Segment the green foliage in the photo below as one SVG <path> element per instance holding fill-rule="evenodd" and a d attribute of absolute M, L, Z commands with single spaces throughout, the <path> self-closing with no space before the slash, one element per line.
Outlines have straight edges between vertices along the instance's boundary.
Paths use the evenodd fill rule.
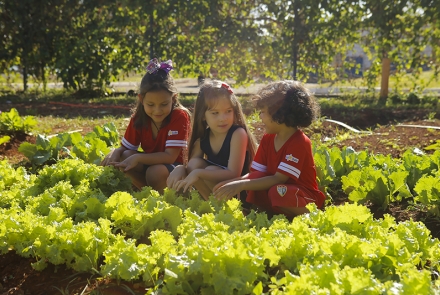
<path fill-rule="evenodd" d="M 409 150 L 404 153 L 401 159 L 395 159 L 381 155 L 369 155 L 366 151 L 356 152 L 351 148 L 346 147 L 341 150 L 335 147 L 330 149 L 323 145 L 319 146 L 313 145 L 313 151 L 319 188 L 331 198 L 341 190 L 348 195 L 350 201 L 363 203 L 368 200 L 385 210 L 391 202 L 397 202 L 414 197 L 413 200 L 420 202 L 425 206 L 432 207 L 432 201 L 428 201 L 427 194 L 436 196 L 435 192 L 431 194 L 431 188 L 423 192 L 424 197 L 416 196 L 422 192 L 420 188 L 416 192 L 415 187 L 421 178 L 438 175 L 440 166 L 440 151 L 436 151 L 431 155 L 418 155 Z M 434 214 L 439 213 L 431 209 Z"/>
<path fill-rule="evenodd" d="M 403 154 L 402 159 L 402 163 L 405 169 L 409 173 L 408 175 L 407 182 L 410 189 L 412 190 L 421 177 L 425 175 L 432 175 L 433 171 L 440 170 L 440 165 L 439 160 L 440 152 L 437 152 L 432 155 L 427 155 L 425 154 L 421 155 L 417 155 L 408 150 Z"/>
<path fill-rule="evenodd" d="M 81 2 L 57 0 L 36 6 L 29 0 L 15 2 L 0 2 L 0 32 L 2 37 L 0 52 L 4 58 L 0 61 L 0 73 L 12 72 L 13 66 L 18 66 L 26 85 L 29 75 L 46 85 L 49 74 L 62 81 L 65 88 L 103 92 L 112 82 L 132 71 L 143 73 L 146 62 L 153 56 L 174 61 L 178 73 L 185 77 L 208 76 L 223 79 L 230 78 L 239 83 L 250 83 L 257 79 L 270 79 L 291 78 L 295 67 L 298 80 L 332 81 L 347 78 L 346 70 L 355 70 L 359 75 L 360 69 L 348 54 L 356 43 L 361 45 L 372 64 L 364 73 L 371 91 L 381 70 L 382 57 L 390 58 L 396 69 L 396 78 L 410 71 L 416 76 L 420 75 L 422 66 L 429 66 L 438 75 L 438 63 L 423 52 L 428 45 L 437 50 L 440 30 L 438 24 L 439 8 L 430 1 L 410 1 L 402 0 L 386 3 L 379 0 L 369 0 L 361 3 L 351 2 L 310 0 L 284 1 L 175 1 L 155 2 L 141 1 L 103 2 L 95 1 Z M 416 85 L 410 85 L 412 92 Z"/>
<path fill-rule="evenodd" d="M 17 132 L 28 133 L 37 123 L 36 119 L 32 116 L 21 117 L 16 109 L 12 108 L 9 112 L 0 112 L 0 134 L 5 134 L 9 135 L 13 134 Z"/>
<path fill-rule="evenodd" d="M 378 0 L 367 0 L 361 9 L 364 9 L 366 14 L 361 26 L 369 33 L 364 35 L 361 43 L 365 52 L 372 62 L 372 66 L 366 71 L 366 75 L 369 79 L 368 86 L 371 90 L 376 81 L 376 77 L 381 74 L 382 78 L 388 82 L 390 73 L 383 67 L 384 61 L 389 59 L 393 68 L 392 70 L 397 81 L 410 70 L 416 78 L 422 71 L 422 66 L 430 63 L 430 57 L 423 51 L 434 41 L 439 39 L 431 37 L 440 29 L 436 25 L 435 14 L 438 14 L 438 8 L 428 5 L 429 1 L 416 1 L 400 0 L 392 2 L 385 2 Z M 418 89 L 421 86 L 414 83 L 410 86 L 411 91 Z M 408 100 L 412 103 L 418 101 L 412 95 Z M 386 97 L 388 93 L 388 89 L 383 89 L 386 93 Z M 381 84 L 381 87 L 387 86 L 389 84 Z"/>
<path fill-rule="evenodd" d="M 352 147 L 345 147 L 341 149 L 335 147 L 330 149 L 323 145 L 313 145 L 313 152 L 315 163 L 318 184 L 321 191 L 326 192 L 331 197 L 330 187 L 340 187 L 341 183 L 340 182 L 342 176 L 346 175 L 352 171 L 368 165 L 370 160 L 370 156 L 366 151 L 356 152 Z"/>
<path fill-rule="evenodd" d="M 37 135 L 37 139 L 35 144 L 24 142 L 19 146 L 19 151 L 25 155 L 33 166 L 41 166 L 47 164 L 51 164 L 65 157 L 75 157 L 83 160 L 89 163 L 99 164 L 105 156 L 110 152 L 110 148 L 114 146 L 119 141 L 119 134 L 114 123 L 107 123 L 102 127 L 98 126 L 94 128 L 94 131 L 87 134 L 83 137 L 80 133 L 62 133 L 50 138 L 41 135 Z"/>
<path fill-rule="evenodd" d="M 406 178 L 409 172 L 403 171 L 399 171 L 393 172 L 389 175 L 383 171 L 377 170 L 372 167 L 365 167 L 358 170 L 354 170 L 346 176 L 341 176 L 342 185 L 342 189 L 347 193 L 350 200 L 356 202 L 364 202 L 368 200 L 377 205 L 381 206 L 384 211 L 391 202 L 400 201 L 404 198 L 413 197 L 406 183 Z"/>
<path fill-rule="evenodd" d="M 3 136 L 1 137 L 0 138 L 0 145 L 5 144 L 3 143 L 8 143 L 10 141 L 11 137 L 9 136 Z"/>
<path fill-rule="evenodd" d="M 429 231 L 423 224 L 410 221 L 398 223 L 388 215 L 378 220 L 373 218 L 368 208 L 356 204 L 327 207 L 325 211 L 317 210 L 316 205 L 309 206 L 310 213 L 288 220 L 283 216 L 276 216 L 269 220 L 265 214 L 253 211 L 245 217 L 241 211 L 241 203 L 236 199 L 224 202 L 213 199 L 204 202 L 194 191 L 188 199 L 169 189 L 162 196 L 150 188 L 132 194 L 118 181 L 120 172 L 110 167 L 101 167 L 78 160 L 65 159 L 43 169 L 29 182 L 23 168 L 13 169 L 4 161 L 0 163 L 0 175 L 9 175 L 0 179 L 1 193 L 16 192 L 17 199 L 0 198 L 3 203 L 0 207 L 0 254 L 12 249 L 20 255 L 37 259 L 32 265 L 37 271 L 46 268 L 48 264 L 64 265 L 77 271 L 98 272 L 110 278 L 122 280 L 143 280 L 150 292 L 169 294 L 195 293 L 200 294 L 250 294 L 261 289 L 288 293 L 375 294 L 392 292 L 396 289 L 424 294 L 433 293 L 436 281 L 431 281 L 431 274 L 438 268 L 440 257 L 437 240 L 430 237 Z M 202 204 L 207 204 L 209 210 L 203 213 Z"/>
<path fill-rule="evenodd" d="M 60 152 L 63 151 L 68 153 L 68 149 L 64 146 L 70 146 L 70 138 L 68 133 L 64 133 L 50 138 L 50 139 L 43 135 L 38 134 L 37 136 L 36 143 L 34 144 L 27 142 L 21 143 L 18 150 L 26 156 L 33 166 L 39 166 L 43 165 L 47 163 L 53 163 L 59 160 L 61 155 Z"/>
<path fill-rule="evenodd" d="M 440 216 L 440 172 L 436 176 L 426 175 L 421 177 L 418 181 L 414 189 L 415 192 L 417 192 L 417 196 L 413 199 L 417 202 L 419 202 L 427 206 L 432 214 L 436 216 Z"/>

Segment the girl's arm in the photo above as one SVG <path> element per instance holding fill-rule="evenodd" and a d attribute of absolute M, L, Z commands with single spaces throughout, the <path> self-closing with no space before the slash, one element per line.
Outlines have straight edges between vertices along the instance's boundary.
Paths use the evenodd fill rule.
<path fill-rule="evenodd" d="M 230 146 L 230 156 L 228 161 L 228 165 L 227 169 L 218 169 L 214 170 L 204 169 L 196 169 L 191 172 L 185 179 L 177 189 L 183 189 L 185 191 L 196 182 L 200 179 L 216 183 L 222 181 L 239 177 L 243 169 L 243 166 L 245 161 L 248 138 L 246 131 L 242 128 L 237 128 L 239 129 L 235 130 L 232 136 Z"/>
<path fill-rule="evenodd" d="M 230 182 L 236 181 L 239 180 L 247 179 L 249 175 L 249 174 L 249 173 L 242 176 L 235 178 L 222 181 L 216 184 L 213 188 L 213 192 L 219 188 L 220 187 Z"/>
<path fill-rule="evenodd" d="M 189 159 L 190 160 L 194 158 L 203 158 L 204 153 L 203 152 L 200 146 L 200 138 L 194 142 L 194 145 L 192 149 L 192 152 Z"/>
<path fill-rule="evenodd" d="M 124 172 L 129 170 L 135 167 L 139 164 L 153 165 L 160 164 L 171 164 L 175 162 L 179 155 L 182 149 L 180 148 L 167 148 L 164 152 L 148 153 L 138 153 L 133 155 L 129 157 L 123 161 L 118 163 L 113 163 L 115 167 L 120 167 L 124 168 Z"/>
<path fill-rule="evenodd" d="M 244 190 L 249 191 L 269 190 L 272 186 L 285 183 L 290 177 L 278 172 L 273 175 L 263 177 L 255 179 L 240 179 L 226 183 L 220 187 L 216 187 L 214 191 L 214 196 L 219 199 L 230 199 Z"/>

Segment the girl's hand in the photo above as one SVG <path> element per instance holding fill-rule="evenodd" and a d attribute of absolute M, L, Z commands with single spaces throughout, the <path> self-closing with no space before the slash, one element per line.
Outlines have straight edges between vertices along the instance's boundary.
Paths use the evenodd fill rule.
<path fill-rule="evenodd" d="M 229 182 L 231 182 L 231 180 L 224 180 L 226 181 L 222 181 L 216 184 L 213 188 L 213 192 L 214 192 L 219 188 L 225 184 Z"/>
<path fill-rule="evenodd" d="M 214 196 L 214 197 L 220 200 L 228 200 L 236 196 L 242 191 L 241 187 L 242 181 L 238 180 L 239 181 L 232 181 L 225 184 L 219 187 L 215 186 L 217 187 L 213 190 Z"/>
<path fill-rule="evenodd" d="M 122 168 L 120 169 L 124 172 L 130 171 L 128 170 L 135 168 L 138 164 L 139 163 L 137 158 L 136 156 L 138 155 L 131 155 L 133 156 L 129 156 L 128 158 L 121 162 L 110 162 L 110 165 L 113 165 L 118 168 Z"/>
<path fill-rule="evenodd" d="M 181 190 L 182 188 L 184 193 L 185 192 L 195 183 L 200 179 L 198 175 L 196 174 L 198 174 L 197 170 L 195 170 L 191 172 L 185 179 L 178 181 L 176 190 Z"/>
<path fill-rule="evenodd" d="M 119 162 L 120 157 L 120 153 L 115 149 L 114 149 L 109 153 L 107 154 L 103 160 L 102 159 L 101 165 L 104 166 L 112 165 L 111 163 Z"/>
<path fill-rule="evenodd" d="M 167 187 L 172 189 L 177 190 L 178 183 L 186 177 L 186 170 L 185 166 L 182 165 L 178 165 L 170 174 L 168 178 L 167 179 Z"/>

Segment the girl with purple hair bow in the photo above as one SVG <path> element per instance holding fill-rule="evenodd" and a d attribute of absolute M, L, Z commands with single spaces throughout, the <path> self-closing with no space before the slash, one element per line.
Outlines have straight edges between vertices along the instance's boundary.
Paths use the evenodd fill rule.
<path fill-rule="evenodd" d="M 175 167 L 184 163 L 185 155 L 190 128 L 190 112 L 180 104 L 176 87 L 170 72 L 173 68 L 171 60 L 160 62 L 156 59 L 152 59 L 148 64 L 140 85 L 138 100 L 123 138 L 120 147 L 113 150 L 102 160 L 102 166 L 111 165 L 125 172 L 127 176 L 131 178 L 134 186 L 140 189 L 145 186 L 149 186 L 161 193 L 166 186 L 166 180 Z"/>

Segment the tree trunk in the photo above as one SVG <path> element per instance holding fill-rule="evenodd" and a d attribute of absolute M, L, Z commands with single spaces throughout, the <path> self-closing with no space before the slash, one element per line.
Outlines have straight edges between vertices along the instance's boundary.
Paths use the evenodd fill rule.
<path fill-rule="evenodd" d="M 390 66 L 391 62 L 386 53 L 385 53 L 382 59 L 381 84 L 379 102 L 380 105 L 385 105 L 388 95 L 389 82 L 390 70 Z"/>
<path fill-rule="evenodd" d="M 47 89 L 47 81 L 45 73 L 45 68 L 44 64 L 41 64 L 41 76 L 43 84 L 43 92 L 46 93 Z"/>
<path fill-rule="evenodd" d="M 28 77 L 27 66 L 28 65 L 24 64 L 23 69 L 23 91 L 26 92 L 28 87 Z"/>
<path fill-rule="evenodd" d="M 150 15 L 149 23 L 150 25 L 149 29 L 150 47 L 150 60 L 154 58 L 154 27 L 153 29 L 154 23 L 154 9 L 152 9 Z"/>
<path fill-rule="evenodd" d="M 297 67 L 298 59 L 297 61 L 298 55 L 298 40 L 299 36 L 298 31 L 300 30 L 299 26 L 299 22 L 298 3 L 297 5 L 298 0 L 295 0 L 293 7 L 294 7 L 294 29 L 293 27 L 294 33 L 294 38 L 292 46 L 293 48 L 293 53 L 292 51 L 293 57 L 292 62 L 293 70 L 292 77 L 293 75 L 293 80 L 297 81 Z"/>

